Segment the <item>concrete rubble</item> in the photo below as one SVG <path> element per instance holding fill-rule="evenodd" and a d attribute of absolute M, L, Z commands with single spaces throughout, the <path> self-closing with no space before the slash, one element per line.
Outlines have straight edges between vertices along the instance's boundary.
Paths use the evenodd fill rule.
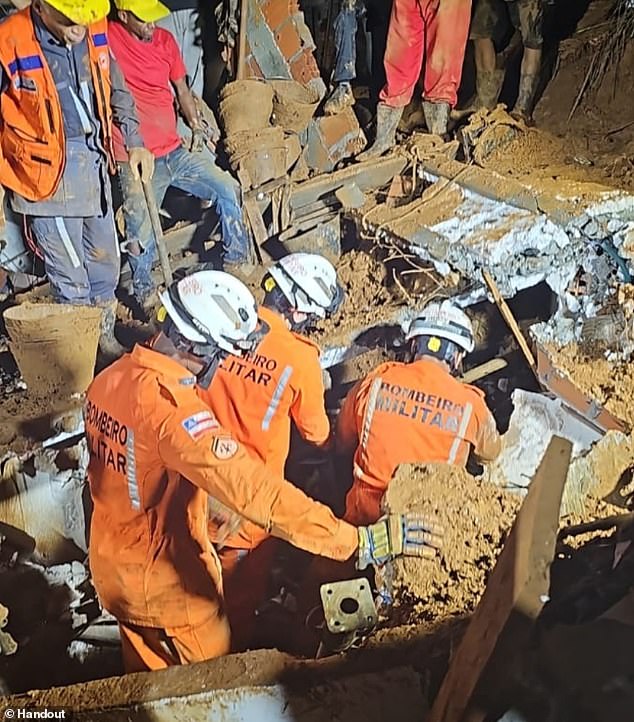
<path fill-rule="evenodd" d="M 558 297 L 565 311 L 594 316 L 604 300 L 606 282 L 619 271 L 621 280 L 629 281 L 632 268 L 627 253 L 634 236 L 634 195 L 591 184 L 580 184 L 537 187 L 501 176 L 491 170 L 467 166 L 443 156 L 443 148 L 432 147 L 428 155 L 418 152 L 417 177 L 428 185 L 419 198 L 383 217 L 379 224 L 366 223 L 366 232 L 375 232 L 378 239 L 393 237 L 423 259 L 432 261 L 441 274 L 456 271 L 478 285 L 482 268 L 488 270 L 504 296 L 511 297 L 521 290 L 546 281 Z M 588 298 L 573 297 L 568 291 L 571 282 L 581 270 L 596 280 Z M 472 293 L 471 301 L 481 299 L 485 292 L 481 289 Z"/>
<path fill-rule="evenodd" d="M 572 442 L 572 454 L 561 506 L 561 515 L 582 514 L 588 498 L 603 499 L 616 491 L 624 474 L 634 463 L 634 442 L 631 436 L 617 431 L 604 432 L 573 411 L 560 399 L 516 389 L 513 393 L 514 410 L 504 440 L 503 451 L 496 461 L 485 468 L 484 479 L 525 494 L 536 470 L 550 441 L 555 435 Z"/>
<path fill-rule="evenodd" d="M 29 557 L 41 564 L 48 565 L 80 559 L 87 553 L 86 524 L 83 501 L 85 491 L 88 456 L 86 443 L 83 439 L 65 451 L 66 457 L 74 460 L 73 468 L 60 469 L 56 464 L 57 452 L 51 449 L 40 449 L 22 459 L 10 454 L 2 460 L 3 478 L 0 493 L 0 517 L 6 525 L 22 530 L 33 548 L 28 549 Z M 26 545 L 21 539 L 17 554 L 24 555 Z"/>

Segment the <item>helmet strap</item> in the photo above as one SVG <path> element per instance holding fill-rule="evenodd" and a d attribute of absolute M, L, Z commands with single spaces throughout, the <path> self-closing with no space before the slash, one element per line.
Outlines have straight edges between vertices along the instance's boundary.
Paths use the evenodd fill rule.
<path fill-rule="evenodd" d="M 205 390 L 208 389 L 220 364 L 227 354 L 219 348 L 217 348 L 217 353 L 210 355 L 204 357 L 205 364 L 201 370 L 196 376 L 198 385 Z"/>
<path fill-rule="evenodd" d="M 163 334 L 170 340 L 176 350 L 181 353 L 195 357 L 197 361 L 204 366 L 196 375 L 198 384 L 204 389 L 208 388 L 218 367 L 222 361 L 228 354 L 215 343 L 201 344 L 191 341 L 182 335 L 171 318 L 167 316 L 163 324 L 162 329 Z"/>
<path fill-rule="evenodd" d="M 313 314 L 303 314 L 307 317 L 302 321 L 298 323 L 294 317 L 297 310 L 291 304 L 284 293 L 283 293 L 276 284 L 271 290 L 266 291 L 263 303 L 264 306 L 275 311 L 284 318 L 292 331 L 297 332 L 302 332 L 307 330 L 310 326 L 313 319 Z"/>

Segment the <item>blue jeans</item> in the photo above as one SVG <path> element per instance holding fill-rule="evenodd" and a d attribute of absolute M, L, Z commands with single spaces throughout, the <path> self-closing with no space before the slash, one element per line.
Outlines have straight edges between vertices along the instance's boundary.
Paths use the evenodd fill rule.
<path fill-rule="evenodd" d="M 112 209 L 103 217 L 62 217 L 28 216 L 28 223 L 35 240 L 43 255 L 46 272 L 54 299 L 60 303 L 103 305 L 113 300 L 120 273 L 120 258 Z"/>
<path fill-rule="evenodd" d="M 221 223 L 225 263 L 238 264 L 250 261 L 250 245 L 239 202 L 240 185 L 231 175 L 217 166 L 208 153 L 192 153 L 180 147 L 156 160 L 152 184 L 158 206 L 162 204 L 167 189 L 172 186 L 203 200 L 213 201 Z M 152 266 L 156 256 L 156 241 L 152 229 L 141 182 L 133 177 L 128 163 L 118 163 L 118 172 L 123 198 L 123 210 L 126 240 L 137 242 L 143 250 L 140 255 L 127 254 L 132 271 L 134 295 L 141 301 L 153 292 L 154 286 L 151 276 Z"/>
<path fill-rule="evenodd" d="M 363 6 L 349 0 L 344 0 L 334 23 L 335 64 L 331 80 L 336 84 L 343 82 L 350 82 L 356 78 L 356 39 L 358 18 L 362 11 Z"/>

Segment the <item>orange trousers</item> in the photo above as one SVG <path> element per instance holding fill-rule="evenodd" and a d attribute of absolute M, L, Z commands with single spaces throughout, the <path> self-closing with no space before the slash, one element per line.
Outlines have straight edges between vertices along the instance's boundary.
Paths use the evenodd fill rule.
<path fill-rule="evenodd" d="M 405 107 L 411 100 L 422 69 L 423 99 L 433 102 L 448 102 L 452 108 L 456 105 L 458 88 L 460 84 L 465 51 L 471 17 L 471 0 L 393 0 L 384 63 L 387 82 L 380 95 L 381 101 L 392 107 Z"/>
<path fill-rule="evenodd" d="M 200 625 L 171 629 L 151 628 L 119 623 L 124 669 L 126 673 L 145 671 L 153 671 L 173 666 L 198 662 L 228 654 L 230 650 L 230 632 L 227 618 L 221 614 L 211 618 L 205 623 Z"/>
<path fill-rule="evenodd" d="M 277 545 L 276 539 L 269 537 L 250 550 L 227 547 L 217 550 L 222 567 L 224 595 L 226 610 L 231 630 L 231 651 L 238 652 L 248 649 L 254 634 L 257 620 L 256 611 L 266 599 L 269 589 L 270 575 Z"/>
<path fill-rule="evenodd" d="M 381 503 L 385 493 L 385 489 L 381 489 L 362 482 L 356 478 L 346 496 L 344 520 L 355 526 L 364 526 L 375 523 L 382 516 L 381 507 Z"/>

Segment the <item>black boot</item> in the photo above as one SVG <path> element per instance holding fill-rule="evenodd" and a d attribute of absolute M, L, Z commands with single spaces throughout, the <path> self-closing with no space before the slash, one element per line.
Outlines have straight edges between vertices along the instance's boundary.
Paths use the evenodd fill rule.
<path fill-rule="evenodd" d="M 373 145 L 368 149 L 356 156 L 356 160 L 361 161 L 377 158 L 394 146 L 396 142 L 396 130 L 403 113 L 403 107 L 395 108 L 387 105 L 383 103 L 379 103 L 377 107 L 377 116 L 376 137 Z"/>

